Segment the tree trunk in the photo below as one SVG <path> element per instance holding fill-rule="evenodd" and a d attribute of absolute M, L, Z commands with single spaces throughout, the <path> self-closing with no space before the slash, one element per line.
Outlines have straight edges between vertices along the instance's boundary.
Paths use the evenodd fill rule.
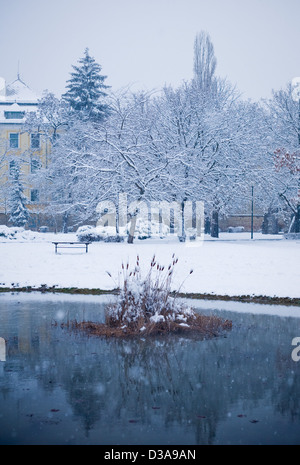
<path fill-rule="evenodd" d="M 297 211 L 295 215 L 295 223 L 294 221 L 295 229 L 295 233 L 299 233 L 300 231 L 300 204 L 298 205 L 297 206 Z"/>
<path fill-rule="evenodd" d="M 268 234 L 268 213 L 266 213 L 265 212 L 263 221 L 262 226 L 262 234 Z"/>
<path fill-rule="evenodd" d="M 204 233 L 206 234 L 210 234 L 211 230 L 211 222 L 209 216 L 206 216 L 205 219 L 205 226 Z"/>
<path fill-rule="evenodd" d="M 64 213 L 63 218 L 62 232 L 65 233 L 69 232 L 68 231 L 68 217 L 69 217 L 68 213 Z"/>
<path fill-rule="evenodd" d="M 137 219 L 137 215 L 135 215 L 131 217 L 131 221 L 130 226 L 128 238 L 128 244 L 132 244 L 134 239 L 134 235 L 136 226 Z"/>
<path fill-rule="evenodd" d="M 219 214 L 218 210 L 213 210 L 212 214 L 211 223 L 211 228 L 210 226 L 211 233 L 211 237 L 219 238 Z"/>

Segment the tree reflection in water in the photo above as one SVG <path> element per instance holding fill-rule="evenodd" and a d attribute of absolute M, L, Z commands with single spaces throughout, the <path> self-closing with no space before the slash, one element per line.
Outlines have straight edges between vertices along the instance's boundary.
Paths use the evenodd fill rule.
<path fill-rule="evenodd" d="M 233 329 L 223 337 L 201 340 L 194 337 L 184 338 L 177 335 L 129 339 L 106 339 L 71 333 L 60 328 L 51 326 L 53 307 L 47 314 L 31 311 L 18 308 L 18 320 L 10 310 L 1 313 L 0 321 L 7 344 L 7 359 L 0 367 L 0 398 L 4 406 L 0 424 L 2 430 L 13 425 L 21 430 L 21 426 L 39 442 L 42 414 L 46 419 L 51 406 L 58 411 L 53 415 L 57 421 L 46 434 L 49 442 L 120 444 L 210 444 L 220 441 L 220 428 L 224 423 L 229 436 L 232 427 L 231 443 L 239 443 L 239 432 L 236 428 L 236 421 L 243 427 L 243 434 L 260 429 L 260 441 L 263 442 L 264 428 L 272 428 L 272 422 L 282 421 L 283 433 L 288 438 L 292 429 L 300 434 L 300 394 L 299 367 L 291 358 L 291 342 L 299 321 L 294 318 L 221 312 L 222 317 L 233 319 Z M 259 420 L 256 424 L 249 423 L 252 419 Z M 11 413 L 19 409 L 19 415 Z"/>

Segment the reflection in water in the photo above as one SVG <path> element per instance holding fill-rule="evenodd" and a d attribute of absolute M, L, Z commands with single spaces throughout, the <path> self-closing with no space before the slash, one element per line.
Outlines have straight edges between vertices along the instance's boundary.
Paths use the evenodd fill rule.
<path fill-rule="evenodd" d="M 0 323 L 1 335 L 6 341 L 6 361 L 0 362 L 0 443 L 5 444 L 155 444 L 300 443 L 300 366 L 291 359 L 291 340 L 296 335 L 300 320 L 296 318 L 226 312 L 220 315 L 233 321 L 233 330 L 224 337 L 207 340 L 188 339 L 177 336 L 132 339 L 128 340 L 102 339 L 76 334 L 52 325 L 53 321 L 65 321 L 69 318 L 103 320 L 103 308 L 98 302 L 90 303 L 59 299 L 45 300 L 11 299 L 7 297 L 1 301 Z"/>
<path fill-rule="evenodd" d="M 6 343 L 4 338 L 0 337 L 0 362 L 2 362 L 6 360 Z"/>

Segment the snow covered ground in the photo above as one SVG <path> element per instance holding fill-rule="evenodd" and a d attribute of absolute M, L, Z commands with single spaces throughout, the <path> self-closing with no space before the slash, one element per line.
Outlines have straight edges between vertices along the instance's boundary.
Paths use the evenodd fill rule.
<path fill-rule="evenodd" d="M 207 235 L 202 243 L 180 243 L 177 238 L 135 240 L 134 244 L 120 243 L 92 243 L 87 254 L 81 249 L 61 249 L 59 254 L 55 254 L 53 240 L 76 240 L 76 234 L 63 235 L 59 234 L 26 232 L 13 239 L 0 238 L 0 287 L 21 286 L 38 286 L 45 284 L 49 286 L 87 288 L 100 288 L 108 291 L 118 286 L 121 264 L 129 262 L 130 266 L 134 267 L 137 254 L 139 254 L 141 269 L 148 270 L 154 253 L 161 265 L 169 266 L 173 252 L 178 259 L 173 282 L 174 290 L 178 288 L 184 280 L 181 292 L 210 293 L 233 296 L 244 294 L 289 297 L 300 297 L 300 242 L 284 240 L 279 236 L 263 236 L 258 233 L 254 234 L 254 240 L 250 240 L 250 233 L 221 233 L 219 240 L 213 240 Z M 193 274 L 188 274 L 193 269 Z"/>

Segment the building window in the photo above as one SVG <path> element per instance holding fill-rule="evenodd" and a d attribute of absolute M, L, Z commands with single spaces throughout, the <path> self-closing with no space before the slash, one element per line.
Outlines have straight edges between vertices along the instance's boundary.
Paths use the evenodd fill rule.
<path fill-rule="evenodd" d="M 31 202 L 37 202 L 39 199 L 39 193 L 38 189 L 31 189 L 31 196 L 30 198 Z"/>
<path fill-rule="evenodd" d="M 12 160 L 11 162 L 10 160 L 9 167 L 9 173 L 12 177 L 15 173 L 15 171 L 17 166 L 16 161 Z"/>
<path fill-rule="evenodd" d="M 34 173 L 39 170 L 39 169 L 41 165 L 40 161 L 36 159 L 32 159 L 31 162 L 31 173 Z"/>
<path fill-rule="evenodd" d="M 36 133 L 35 134 L 31 134 L 31 149 L 39 149 L 40 147 L 40 134 Z"/>
<path fill-rule="evenodd" d="M 17 133 L 10 133 L 9 138 L 9 140 L 10 148 L 19 148 L 19 134 Z"/>
<path fill-rule="evenodd" d="M 4 114 L 6 119 L 22 119 L 24 118 L 25 112 L 11 111 L 5 111 Z"/>

